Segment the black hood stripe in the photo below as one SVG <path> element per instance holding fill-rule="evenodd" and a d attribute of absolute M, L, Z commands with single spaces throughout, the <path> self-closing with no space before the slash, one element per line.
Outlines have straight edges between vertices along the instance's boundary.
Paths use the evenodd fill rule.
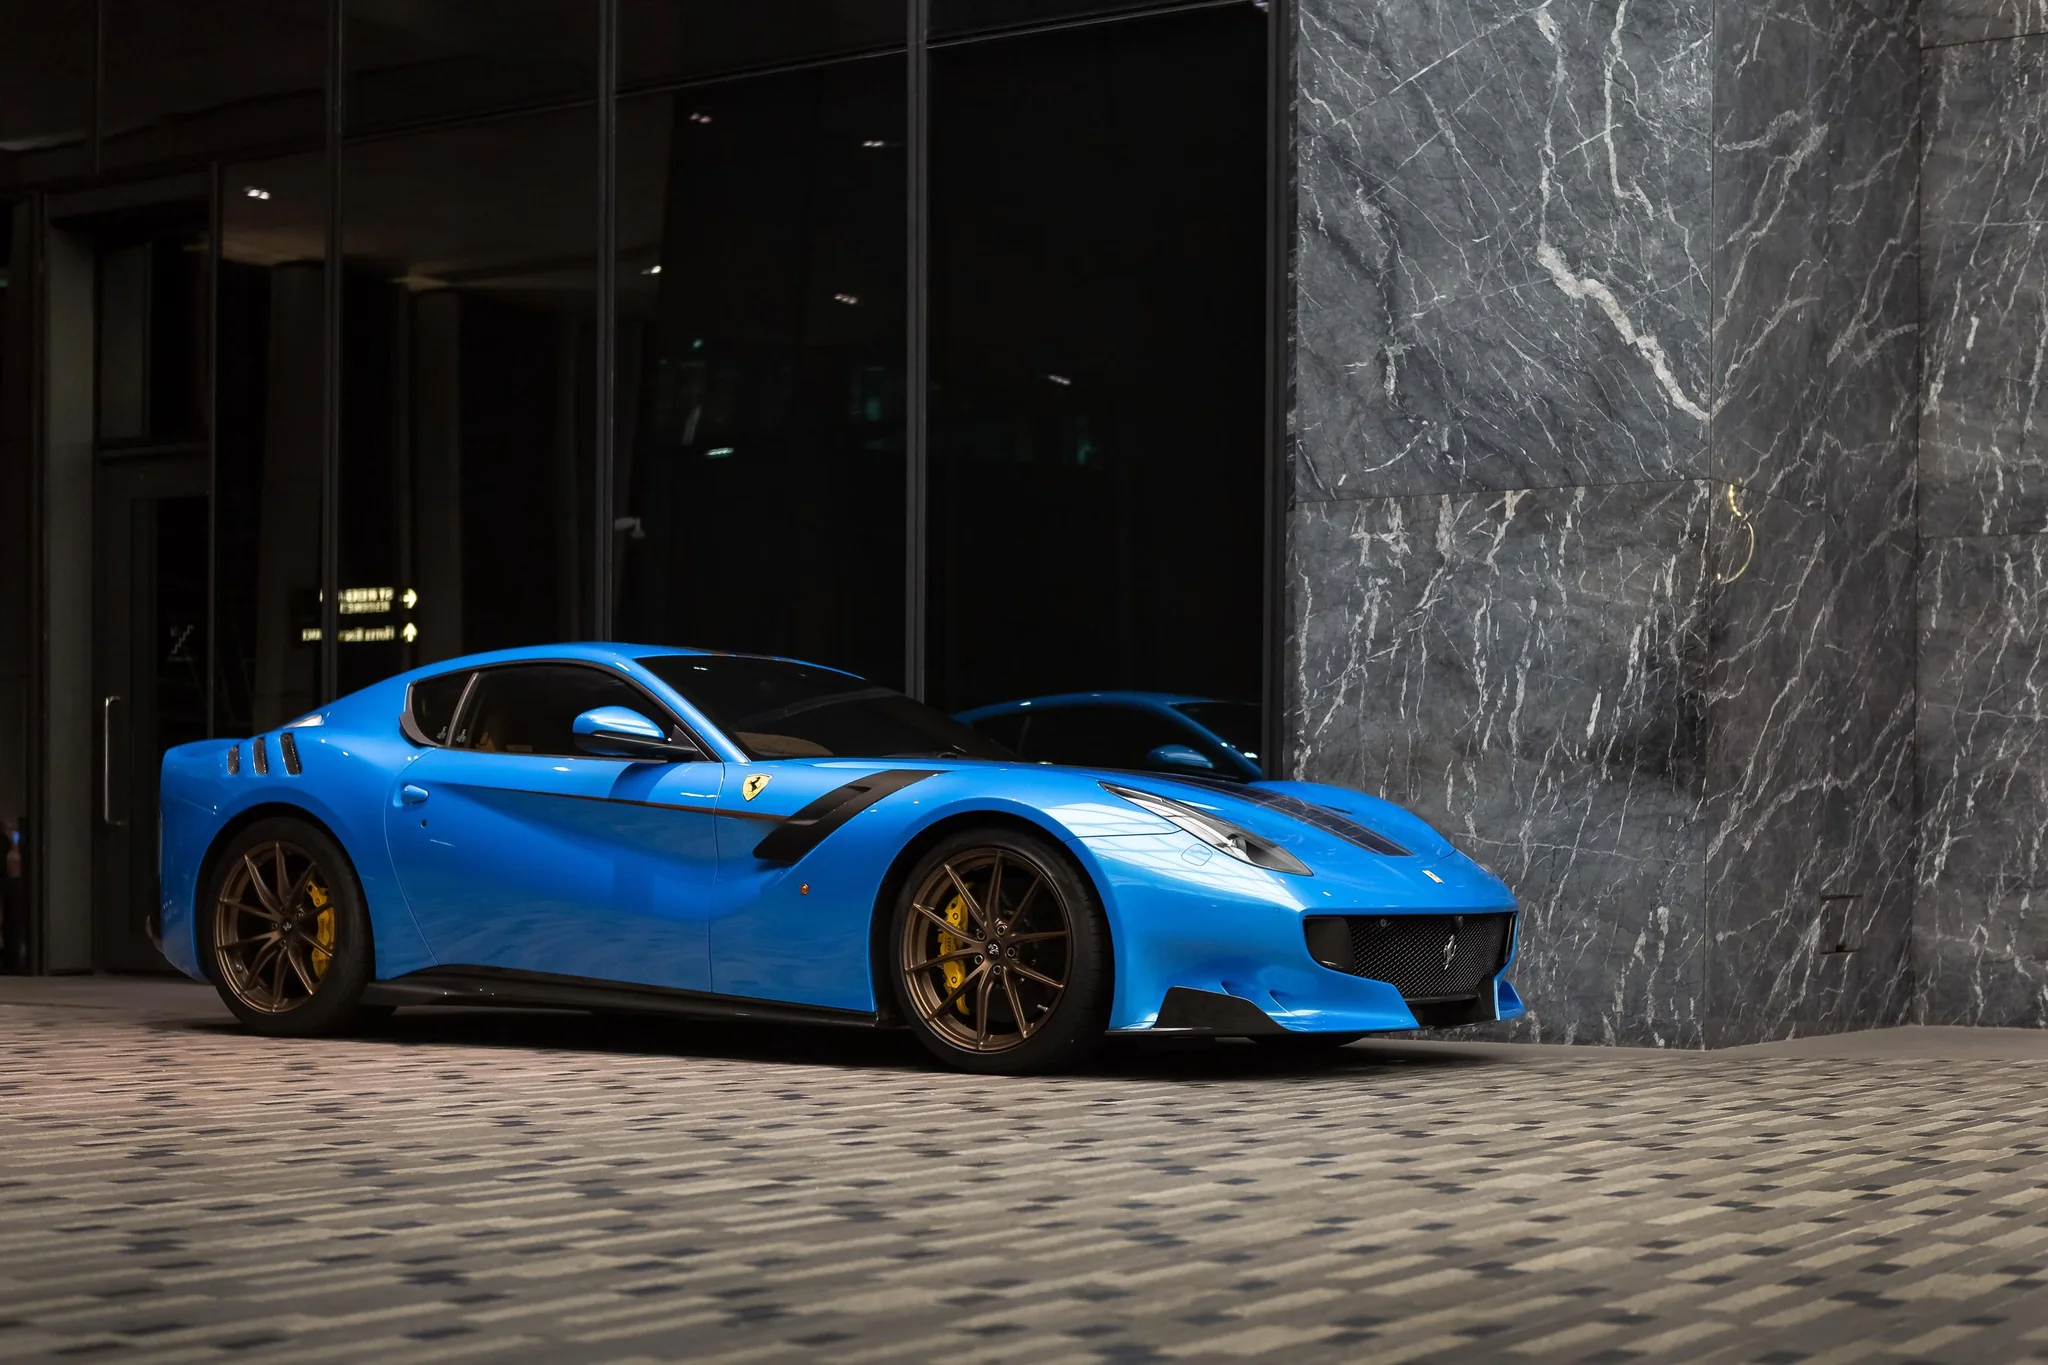
<path fill-rule="evenodd" d="M 1276 811 L 1372 852 L 1386 856 L 1412 856 L 1411 851 L 1337 810 L 1311 803 L 1290 795 L 1250 785 L 1219 780 L 1188 777 L 1176 774 L 1160 780 L 1188 785 L 1216 792 Z"/>

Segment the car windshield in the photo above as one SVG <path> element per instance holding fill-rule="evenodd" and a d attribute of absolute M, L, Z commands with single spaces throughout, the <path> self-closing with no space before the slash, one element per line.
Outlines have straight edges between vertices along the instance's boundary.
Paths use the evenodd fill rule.
<path fill-rule="evenodd" d="M 1002 746 L 941 712 L 894 691 L 834 670 L 784 660 L 728 655 L 666 655 L 639 659 L 640 663 L 682 695 L 751 758 L 838 757 L 943 757 L 1010 758 Z"/>
<path fill-rule="evenodd" d="M 1256 760 L 1261 743 L 1261 717 L 1259 708 L 1251 703 L 1223 701 L 1196 701 L 1176 704 L 1175 709 L 1218 736 L 1249 759 Z"/>

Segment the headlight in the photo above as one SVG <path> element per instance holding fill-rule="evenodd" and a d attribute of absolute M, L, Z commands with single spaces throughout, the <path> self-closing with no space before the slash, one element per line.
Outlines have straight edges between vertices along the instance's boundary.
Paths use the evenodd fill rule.
<path fill-rule="evenodd" d="M 1294 875 L 1312 875 L 1311 870 L 1290 852 L 1265 838 L 1235 825 L 1210 812 L 1176 800 L 1106 782 L 1101 784 L 1105 790 L 1169 822 L 1213 848 L 1250 865 Z"/>

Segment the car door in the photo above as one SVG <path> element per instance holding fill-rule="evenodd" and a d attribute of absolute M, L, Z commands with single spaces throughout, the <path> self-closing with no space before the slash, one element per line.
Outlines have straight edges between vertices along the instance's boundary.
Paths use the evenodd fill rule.
<path fill-rule="evenodd" d="M 628 679 L 599 665 L 542 661 L 480 670 L 444 747 L 427 747 L 399 778 L 387 808 L 387 836 L 397 873 L 422 932 L 440 963 L 695 990 L 709 989 L 707 919 L 716 870 L 715 810 L 724 766 L 713 761 L 667 763 L 595 757 L 579 752 L 571 731 L 575 715 L 598 706 L 626 706 L 673 730 L 675 719 Z"/>

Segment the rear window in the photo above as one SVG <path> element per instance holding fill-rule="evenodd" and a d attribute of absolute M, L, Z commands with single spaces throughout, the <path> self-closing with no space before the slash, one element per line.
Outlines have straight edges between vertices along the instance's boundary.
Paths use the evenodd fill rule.
<path fill-rule="evenodd" d="M 449 729 L 455 718 L 455 713 L 472 673 L 469 669 L 414 682 L 409 689 L 409 713 L 416 736 L 436 745 L 446 745 L 449 741 Z"/>

